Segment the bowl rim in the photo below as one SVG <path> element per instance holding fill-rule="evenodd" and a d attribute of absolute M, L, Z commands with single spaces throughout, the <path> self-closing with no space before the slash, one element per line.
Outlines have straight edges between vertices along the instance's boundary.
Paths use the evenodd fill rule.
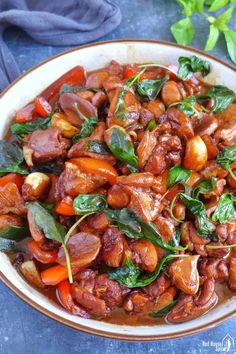
<path fill-rule="evenodd" d="M 236 309 L 227 314 L 222 316 L 210 323 L 191 329 L 186 330 L 172 334 L 138 335 L 120 334 L 107 332 L 100 329 L 94 329 L 82 324 L 79 324 L 64 318 L 38 304 L 33 300 L 27 296 L 21 291 L 0 271 L 0 280 L 22 300 L 29 305 L 41 313 L 54 320 L 69 327 L 83 332 L 100 336 L 112 339 L 116 339 L 130 341 L 147 341 L 173 339 L 198 333 L 204 330 L 210 329 L 235 316 L 236 314 Z M 0 94 L 0 99 L 19 81 L 21 80 L 29 74 L 45 64 L 59 57 L 81 49 L 93 47 L 111 43 L 136 42 L 150 43 L 179 48 L 186 49 L 194 53 L 202 55 L 219 63 L 231 69 L 236 73 L 236 66 L 228 63 L 210 54 L 198 49 L 187 46 L 180 45 L 172 42 L 151 39 L 131 38 L 118 39 L 96 42 L 74 47 L 58 53 L 35 65 L 22 74 L 11 83 Z"/>

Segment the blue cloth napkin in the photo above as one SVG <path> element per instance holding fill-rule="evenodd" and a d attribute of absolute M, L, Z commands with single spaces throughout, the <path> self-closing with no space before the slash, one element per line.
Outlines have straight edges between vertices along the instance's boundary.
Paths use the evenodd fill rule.
<path fill-rule="evenodd" d="M 16 26 L 20 28 L 37 41 L 44 44 L 56 46 L 57 45 L 78 45 L 95 40 L 105 35 L 117 27 L 121 20 L 121 14 L 119 9 L 115 4 L 108 0 L 7 0 L 0 0 L 0 91 L 4 89 L 10 82 L 20 75 L 20 71 L 14 58 L 8 47 L 4 41 L 4 33 L 5 29 L 11 26 Z"/>

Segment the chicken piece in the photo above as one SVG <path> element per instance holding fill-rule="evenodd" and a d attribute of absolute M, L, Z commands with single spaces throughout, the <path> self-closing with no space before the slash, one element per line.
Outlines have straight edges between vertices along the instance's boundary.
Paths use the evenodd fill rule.
<path fill-rule="evenodd" d="M 67 248 L 70 256 L 70 260 L 72 269 L 78 269 L 89 266 L 97 257 L 101 247 L 101 243 L 100 238 L 92 234 L 81 232 L 70 237 L 67 243 Z M 66 259 L 63 247 L 61 247 L 58 253 L 57 260 L 58 264 L 66 265 Z"/>
<path fill-rule="evenodd" d="M 189 295 L 194 295 L 198 292 L 199 286 L 199 276 L 197 268 L 198 258 L 199 260 L 199 255 L 194 255 L 192 256 L 188 256 L 181 258 L 179 258 L 172 262 L 169 268 L 169 273 L 171 278 L 174 285 L 185 293 Z"/>
<path fill-rule="evenodd" d="M 220 241 L 222 242 L 226 242 L 227 245 L 236 244 L 236 218 L 232 219 L 228 222 L 224 224 L 220 225 L 217 225 L 216 230 L 217 236 L 218 236 Z"/>
<path fill-rule="evenodd" d="M 7 214 L 5 215 L 0 215 L 0 229 L 9 226 L 19 226 L 19 227 L 23 226 L 23 223 L 21 219 L 18 215 L 11 214 Z"/>
<path fill-rule="evenodd" d="M 83 194 L 90 193 L 106 183 L 107 179 L 104 177 L 99 175 L 84 173 L 79 170 L 78 166 L 68 161 L 65 164 L 65 169 L 60 176 L 56 185 L 56 190 L 55 194 L 56 200 L 60 200 L 68 195 L 73 198 L 79 194 Z"/>
<path fill-rule="evenodd" d="M 155 180 L 155 178 L 153 174 L 148 172 L 143 172 L 145 173 L 132 173 L 127 176 L 118 176 L 116 182 L 117 180 L 117 184 L 127 185 L 129 186 L 146 188 L 150 187 L 154 184 Z"/>
<path fill-rule="evenodd" d="M 11 213 L 21 216 L 22 216 L 26 215 L 27 211 L 27 210 L 24 204 L 24 201 L 15 183 L 8 183 L 4 186 L 0 188 L 0 215 Z"/>
<path fill-rule="evenodd" d="M 229 285 L 230 289 L 235 290 L 236 290 L 236 258 L 231 257 L 233 258 L 230 259 L 229 274 Z"/>
<path fill-rule="evenodd" d="M 140 268 L 141 270 L 146 271 L 151 273 L 155 270 L 157 265 L 158 259 L 157 253 L 154 245 L 149 241 L 144 239 L 139 239 L 141 240 L 134 240 L 134 242 L 130 244 L 131 258 L 133 262 L 137 264 Z"/>
<path fill-rule="evenodd" d="M 188 140 L 194 137 L 194 134 L 192 122 L 190 118 L 183 112 L 174 107 L 172 107 L 167 110 L 167 121 L 169 121 L 173 132 L 182 139 Z M 159 121 L 164 124 L 164 121 L 161 116 Z"/>
<path fill-rule="evenodd" d="M 216 117 L 211 113 L 211 114 L 206 113 L 202 113 L 202 115 L 201 119 L 196 119 L 194 122 L 194 131 L 195 135 L 203 136 L 206 135 L 212 135 L 216 130 L 218 126 L 218 121 Z"/>
<path fill-rule="evenodd" d="M 94 89 L 92 88 L 102 89 L 103 87 L 103 83 L 104 81 L 108 76 L 109 75 L 107 71 L 103 70 L 100 70 L 89 74 L 86 80 L 86 82 L 85 87 L 88 89 Z"/>
<path fill-rule="evenodd" d="M 110 207 L 115 208 L 122 208 L 127 207 L 128 203 L 129 205 L 130 197 L 122 185 L 114 184 L 108 191 L 107 201 Z"/>
<path fill-rule="evenodd" d="M 165 107 L 163 103 L 158 99 L 154 99 L 156 100 L 153 100 L 143 104 L 143 105 L 147 110 L 153 114 L 154 118 L 155 119 L 157 120 L 165 111 Z"/>
<path fill-rule="evenodd" d="M 26 160 L 27 164 L 31 167 L 33 163 L 41 163 L 48 162 L 57 158 L 65 157 L 67 152 L 66 149 L 71 145 L 68 139 L 62 138 L 61 134 L 60 129 L 56 128 L 49 128 L 45 130 L 35 130 L 32 134 L 27 136 L 27 141 L 24 146 L 24 153 L 28 154 Z"/>
<path fill-rule="evenodd" d="M 159 215 L 155 220 L 154 222 L 161 234 L 161 235 L 165 242 L 167 242 L 167 243 L 171 241 L 173 237 L 175 232 L 175 228 L 173 220 L 170 218 L 164 217 L 161 215 Z"/>
<path fill-rule="evenodd" d="M 199 265 L 198 270 L 199 268 L 199 273 L 201 276 L 205 276 L 208 278 L 212 278 L 216 281 L 224 281 L 228 280 L 229 276 L 229 272 L 228 267 L 224 259 L 218 259 L 210 258 L 212 259 L 204 258 L 199 261 Z"/>
<path fill-rule="evenodd" d="M 105 262 L 108 266 L 113 267 L 120 267 L 124 259 L 124 252 L 126 247 L 126 243 L 124 235 L 115 227 L 109 227 L 103 235 L 102 238 L 102 255 Z"/>
<path fill-rule="evenodd" d="M 81 117 L 79 111 L 86 117 L 89 118 L 93 116 L 97 117 L 97 109 L 92 103 L 85 99 L 80 97 L 77 95 L 73 93 L 64 93 L 60 96 L 59 100 L 59 104 L 62 109 L 65 113 L 67 117 L 67 120 L 73 125 L 77 127 L 81 127 L 84 121 L 83 117 Z"/>
<path fill-rule="evenodd" d="M 157 139 L 154 133 L 152 132 L 146 131 L 137 149 L 138 163 L 139 168 L 142 169 L 143 169 L 152 153 L 156 145 L 157 141 Z"/>
<path fill-rule="evenodd" d="M 144 291 L 153 298 L 155 299 L 165 292 L 165 290 L 169 288 L 171 286 L 171 282 L 170 280 L 167 276 L 162 273 L 163 274 L 160 274 L 156 280 L 149 285 L 143 288 Z"/>

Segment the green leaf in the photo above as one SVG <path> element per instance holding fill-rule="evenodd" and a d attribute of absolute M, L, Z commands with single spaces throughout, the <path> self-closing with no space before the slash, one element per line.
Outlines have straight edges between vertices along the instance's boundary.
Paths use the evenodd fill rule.
<path fill-rule="evenodd" d="M 24 136 L 32 133 L 36 130 L 40 129 L 42 130 L 49 129 L 47 128 L 51 127 L 51 116 L 53 115 L 50 115 L 45 118 L 41 118 L 31 121 L 24 123 L 16 123 L 12 125 L 10 129 L 11 129 L 12 134 L 19 138 L 20 140 L 24 138 Z"/>
<path fill-rule="evenodd" d="M 114 224 L 118 226 L 119 230 L 125 234 L 129 238 L 142 238 L 146 239 L 150 241 L 154 244 L 160 247 L 168 250 L 172 252 L 176 252 L 178 250 L 182 249 L 182 247 L 178 248 L 172 246 L 164 241 L 154 223 L 150 222 L 146 222 L 142 220 L 136 212 L 132 209 L 126 208 L 121 209 L 111 210 L 106 210 L 105 212 L 109 220 Z"/>
<path fill-rule="evenodd" d="M 140 76 L 144 73 L 145 69 L 145 68 L 142 70 L 136 75 L 128 79 L 120 91 L 118 97 L 114 114 L 117 119 L 123 120 L 127 114 L 128 113 L 126 107 L 124 99 L 126 93 L 138 80 Z"/>
<path fill-rule="evenodd" d="M 179 166 L 173 166 L 173 167 L 169 169 L 167 179 L 167 187 L 168 189 L 172 187 L 174 185 L 178 183 L 183 183 L 187 181 L 191 174 L 191 171 L 184 168 L 185 167 Z"/>
<path fill-rule="evenodd" d="M 173 308 L 176 304 L 177 304 L 178 300 L 175 300 L 173 301 L 168 305 L 161 309 L 155 312 L 150 314 L 149 316 L 154 318 L 158 317 L 162 317 L 168 314 Z"/>
<path fill-rule="evenodd" d="M 0 230 L 0 238 L 3 238 L 11 240 L 18 241 L 23 239 L 29 236 L 29 231 L 27 227 L 24 227 L 12 225 L 6 225 L 8 226 L 1 227 Z"/>
<path fill-rule="evenodd" d="M 183 193 L 178 194 L 180 195 L 181 200 L 183 203 L 196 218 L 196 219 L 198 223 L 198 230 L 199 235 L 204 237 L 205 238 L 209 238 L 214 233 L 215 229 L 214 225 L 210 221 L 207 216 L 205 207 L 203 203 L 199 200 L 191 197 Z"/>
<path fill-rule="evenodd" d="M 87 214 L 100 212 L 106 209 L 107 209 L 107 205 L 106 198 L 101 194 L 79 194 L 74 200 L 73 206 L 75 211 L 76 215 L 85 215 Z"/>
<path fill-rule="evenodd" d="M 137 82 L 136 85 L 136 92 L 143 98 L 149 100 L 155 100 L 160 91 L 165 83 L 169 78 L 169 75 L 168 75 L 163 78 L 161 78 L 161 77 L 154 80 L 149 80 L 145 79 L 140 82 Z"/>
<path fill-rule="evenodd" d="M 178 102 L 175 102 L 168 106 L 170 107 L 167 108 L 178 105 L 178 109 L 184 113 L 189 117 L 195 114 L 198 116 L 199 116 L 199 112 L 195 107 L 197 100 L 195 96 L 193 95 L 192 95 Z"/>
<path fill-rule="evenodd" d="M 184 15 L 188 17 L 189 16 L 191 16 L 195 10 L 195 0 L 177 0 L 178 4 L 179 3 L 183 10 Z"/>
<path fill-rule="evenodd" d="M 175 23 L 171 26 L 171 32 L 175 39 L 178 44 L 186 45 L 190 45 L 193 39 L 195 32 L 194 26 L 193 25 L 191 21 L 188 17 L 185 18 Z"/>
<path fill-rule="evenodd" d="M 204 4 L 207 6 L 211 6 L 215 0 L 205 0 Z"/>
<path fill-rule="evenodd" d="M 229 193 L 224 193 L 226 194 L 222 194 L 219 200 L 215 210 L 212 216 L 212 220 L 221 224 L 227 223 L 231 219 L 236 217 L 236 199 L 233 195 Z"/>
<path fill-rule="evenodd" d="M 200 72 L 203 77 L 209 74 L 210 70 L 210 64 L 209 62 L 198 57 L 197 56 L 185 57 L 181 56 L 183 57 L 179 57 L 179 66 L 180 66 L 177 74 L 180 79 L 183 80 L 188 80 L 192 77 L 194 73 Z"/>
<path fill-rule="evenodd" d="M 88 152 L 91 152 L 103 155 L 110 155 L 110 152 L 106 144 L 103 142 L 99 140 L 88 140 L 90 141 L 86 141 L 83 146 Z"/>
<path fill-rule="evenodd" d="M 226 29 L 224 25 L 225 25 L 231 20 L 232 14 L 234 10 L 234 6 L 232 6 L 230 7 L 218 17 L 215 21 L 215 23 L 214 23 L 217 28 L 224 30 Z"/>
<path fill-rule="evenodd" d="M 143 287 L 148 285 L 154 281 L 157 278 L 164 266 L 166 264 L 171 260 L 177 257 L 180 257 L 184 255 L 169 255 L 169 254 L 164 256 L 158 264 L 154 272 L 145 277 L 139 277 L 140 275 L 140 271 L 138 267 L 130 260 L 126 254 L 126 260 L 124 266 L 119 268 L 110 269 L 108 272 L 109 278 L 117 281 L 121 284 L 130 288 Z"/>
<path fill-rule="evenodd" d="M 19 165 L 23 164 L 24 158 L 23 151 L 17 146 L 6 141 L 0 140 L 0 176 L 5 174 L 8 173 L 13 172 L 18 173 L 22 175 L 26 175 L 29 173 Z"/>
<path fill-rule="evenodd" d="M 84 87 L 80 86 L 74 86 L 67 84 L 63 84 L 60 89 L 59 91 L 59 95 L 62 95 L 64 93 L 75 93 L 80 92 L 84 90 Z"/>
<path fill-rule="evenodd" d="M 204 7 L 204 0 L 198 0 L 193 2 L 195 2 L 195 11 L 201 13 L 203 13 Z"/>
<path fill-rule="evenodd" d="M 63 166 L 58 164 L 57 161 L 50 161 L 50 162 L 43 164 L 38 165 L 34 165 L 30 170 L 32 172 L 38 172 L 49 173 L 53 173 L 57 175 L 60 175 L 63 169 Z"/>
<path fill-rule="evenodd" d="M 219 32 L 218 28 L 213 25 L 210 25 L 210 30 L 209 34 L 204 50 L 207 51 L 211 51 L 215 46 L 218 40 L 219 36 Z"/>
<path fill-rule="evenodd" d="M 208 193 L 213 191 L 216 185 L 216 179 L 213 177 L 210 179 L 201 180 L 196 186 L 193 190 L 192 195 L 193 198 L 198 199 L 200 194 L 203 194 Z"/>
<path fill-rule="evenodd" d="M 130 258 L 126 255 L 124 266 L 116 269 L 110 269 L 108 272 L 109 278 L 117 281 L 121 284 L 128 287 L 132 288 L 135 285 L 140 274 L 140 270 L 138 266 L 132 262 Z"/>
<path fill-rule="evenodd" d="M 211 5 L 209 9 L 208 10 L 209 12 L 213 12 L 218 10 L 227 5 L 229 1 L 227 0 L 216 0 L 212 1 L 210 5 Z M 208 5 L 207 3 L 206 5 Z"/>
<path fill-rule="evenodd" d="M 232 61 L 236 64 L 236 32 L 235 32 L 231 30 L 227 30 L 229 31 L 225 31 L 224 34 L 227 47 L 228 52 L 230 57 Z"/>
<path fill-rule="evenodd" d="M 82 139 L 90 136 L 96 127 L 98 123 L 98 119 L 94 116 L 89 117 L 91 118 L 86 119 L 83 123 L 79 134 L 77 134 L 72 138 L 72 142 L 75 143 Z M 80 114 L 81 116 L 81 113 Z"/>
<path fill-rule="evenodd" d="M 53 240 L 55 240 L 61 243 L 64 243 L 64 238 L 66 233 L 65 229 L 62 225 L 55 221 L 53 217 L 39 202 L 35 201 L 36 202 L 32 202 L 26 203 L 26 206 L 32 215 L 34 222 L 38 227 L 41 231 L 42 230 L 46 238 Z"/>
<path fill-rule="evenodd" d="M 0 236 L 0 251 L 9 252 L 16 252 L 17 250 L 17 243 L 13 240 L 2 238 Z"/>
<path fill-rule="evenodd" d="M 151 132 L 152 131 L 156 128 L 157 124 L 155 120 L 156 119 L 151 119 L 147 125 L 146 130 L 150 131 Z"/>
<path fill-rule="evenodd" d="M 204 95 L 200 96 L 200 98 L 212 98 L 214 101 L 213 107 L 212 107 L 211 111 L 215 113 L 220 113 L 227 109 L 229 105 L 233 102 L 234 102 L 236 96 L 234 91 L 222 85 L 216 85 L 209 89 L 209 91 Z"/>
<path fill-rule="evenodd" d="M 133 146 L 132 141 L 129 134 L 127 133 L 125 129 L 119 126 L 114 125 L 106 131 L 106 134 L 107 138 L 106 142 L 113 155 L 119 160 L 135 168 L 136 170 L 138 167 L 138 158 L 135 154 Z"/>
<path fill-rule="evenodd" d="M 229 170 L 232 163 L 236 162 L 236 145 L 234 145 L 232 146 L 223 148 L 220 154 L 216 156 L 216 161 L 223 169 L 228 170 Z"/>

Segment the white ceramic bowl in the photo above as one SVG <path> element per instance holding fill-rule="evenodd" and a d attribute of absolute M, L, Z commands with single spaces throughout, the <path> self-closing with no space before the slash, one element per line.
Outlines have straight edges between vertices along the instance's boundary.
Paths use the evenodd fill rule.
<path fill-rule="evenodd" d="M 236 68 L 227 64 L 218 59 L 197 50 L 183 47 L 170 43 L 165 42 L 142 40 L 121 40 L 117 41 L 102 42 L 85 46 L 67 51 L 55 56 L 25 73 L 8 87 L 2 94 L 0 98 L 0 110 L 1 114 L 0 127 L 0 137 L 3 138 L 17 110 L 18 110 L 32 100 L 44 89 L 64 73 L 78 64 L 84 66 L 87 71 L 105 67 L 113 58 L 122 64 L 133 63 L 147 63 L 154 62 L 162 64 L 177 63 L 178 57 L 182 55 L 187 56 L 195 54 L 210 61 L 212 69 L 206 80 L 213 84 L 222 84 L 236 90 Z M 20 277 L 5 254 L 0 253 L 0 276 L 6 285 L 14 291 L 17 295 L 39 311 L 60 322 L 77 329 L 91 333 L 114 338 L 133 340 L 151 340 L 175 338 L 194 333 L 212 327 L 236 314 L 236 297 L 225 302 L 203 316 L 191 321 L 177 325 L 137 326 L 116 325 L 94 320 L 81 318 L 71 315 L 61 307 L 44 296 L 34 289 Z"/>

